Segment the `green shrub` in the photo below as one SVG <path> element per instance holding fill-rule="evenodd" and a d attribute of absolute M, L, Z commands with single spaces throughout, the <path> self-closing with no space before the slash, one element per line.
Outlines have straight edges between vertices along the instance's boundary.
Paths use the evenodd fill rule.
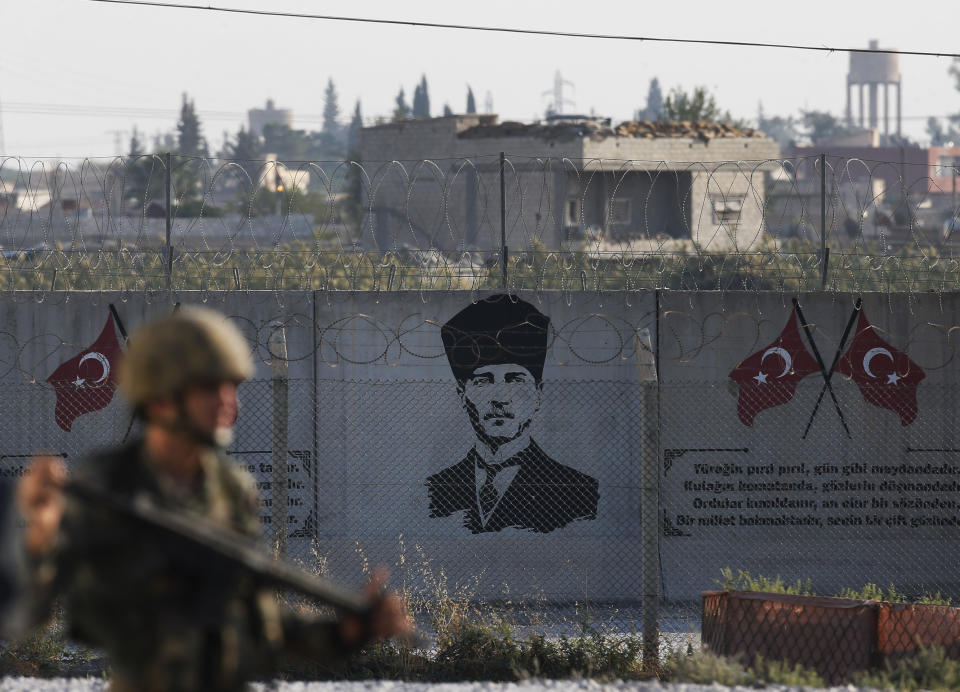
<path fill-rule="evenodd" d="M 670 682 L 683 682 L 699 684 L 709 684 L 714 683 L 731 686 L 747 684 L 748 678 L 745 668 L 738 661 L 717 655 L 707 650 L 703 650 L 690 654 L 672 654 L 664 664 L 664 679 Z"/>
<path fill-rule="evenodd" d="M 721 568 L 721 578 L 714 582 L 723 590 L 731 590 L 809 596 L 819 595 L 814 591 L 810 578 L 803 582 L 799 579 L 792 584 L 786 584 L 779 575 L 772 579 L 760 575 L 753 577 L 748 571 L 738 570 L 735 576 L 731 567 Z M 935 594 L 923 594 L 918 597 L 912 598 L 900 591 L 891 583 L 886 590 L 873 583 L 869 583 L 860 589 L 843 588 L 835 597 L 859 600 L 870 600 L 894 603 L 938 605 L 951 605 L 951 598 L 942 596 L 939 591 Z"/>
<path fill-rule="evenodd" d="M 12 641 L 0 643 L 0 676 L 11 675 L 21 676 L 62 677 L 74 668 L 88 661 L 93 656 L 89 650 L 78 647 L 68 647 L 65 634 L 59 620 L 55 619 L 46 625 Z"/>
<path fill-rule="evenodd" d="M 803 583 L 798 579 L 794 584 L 786 584 L 778 574 L 773 580 L 763 576 L 753 577 L 748 571 L 738 570 L 735 577 L 731 568 L 721 568 L 721 579 L 715 582 L 724 590 L 749 591 L 771 593 L 797 595 L 814 595 L 811 579 Z"/>
<path fill-rule="evenodd" d="M 933 647 L 919 651 L 915 656 L 901 661 L 880 671 L 866 671 L 855 674 L 852 681 L 856 686 L 884 689 L 912 691 L 917 690 L 960 690 L 960 662 L 947 657 L 943 647 Z"/>
<path fill-rule="evenodd" d="M 691 654 L 671 654 L 664 666 L 664 678 L 672 682 L 682 682 L 700 684 L 719 684 L 727 686 L 749 685 L 761 687 L 767 685 L 823 687 L 825 683 L 817 672 L 799 665 L 791 666 L 787 662 L 772 661 L 757 657 L 752 666 L 746 667 L 736 660 L 720 656 L 707 650 L 702 650 Z"/>
<path fill-rule="evenodd" d="M 519 638 L 511 626 L 505 623 L 495 626 L 465 622 L 450 631 L 432 654 L 406 646 L 401 642 L 390 642 L 376 645 L 357 658 L 344 676 L 353 679 L 395 679 L 436 682 L 483 680 L 506 682 L 537 678 L 590 678 L 603 680 L 634 679 L 652 676 L 652 671 L 645 671 L 641 663 L 642 645 L 639 636 L 603 634 L 593 630 L 586 630 L 576 637 L 561 636 L 557 639 L 549 639 L 541 633 Z"/>

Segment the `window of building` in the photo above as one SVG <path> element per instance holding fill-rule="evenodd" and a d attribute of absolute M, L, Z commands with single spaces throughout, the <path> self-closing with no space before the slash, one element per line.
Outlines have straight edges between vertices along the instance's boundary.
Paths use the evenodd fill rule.
<path fill-rule="evenodd" d="M 567 203 L 567 217 L 566 219 L 567 225 L 579 225 L 581 220 L 580 217 L 580 199 L 570 199 Z"/>
<path fill-rule="evenodd" d="M 954 168 L 960 166 L 960 157 L 945 155 L 940 155 L 937 159 L 936 177 L 950 177 L 954 175 Z"/>
<path fill-rule="evenodd" d="M 741 196 L 711 196 L 713 219 L 714 224 L 723 226 L 735 230 L 739 222 L 744 198 Z"/>
<path fill-rule="evenodd" d="M 627 198 L 615 198 L 611 200 L 610 209 L 610 225 L 628 225 L 631 221 L 631 200 Z"/>

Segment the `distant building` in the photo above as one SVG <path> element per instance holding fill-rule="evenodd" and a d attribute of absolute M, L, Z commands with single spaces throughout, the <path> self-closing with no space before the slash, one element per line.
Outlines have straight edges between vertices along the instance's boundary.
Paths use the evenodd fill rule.
<path fill-rule="evenodd" d="M 309 167 L 301 166 L 289 167 L 282 162 L 278 162 L 276 154 L 270 153 L 265 155 L 265 165 L 261 171 L 259 182 L 260 186 L 266 188 L 289 195 L 296 189 L 303 193 L 309 188 L 311 178 Z"/>
<path fill-rule="evenodd" d="M 367 226 L 382 249 L 408 245 L 445 250 L 497 250 L 500 240 L 499 152 L 506 152 L 506 245 L 520 251 L 535 237 L 549 249 L 578 248 L 647 250 L 665 246 L 699 246 L 706 250 L 747 249 L 763 239 L 764 173 L 780 155 L 778 143 L 758 132 L 705 123 L 630 122 L 611 127 L 609 119 L 561 115 L 541 123 L 498 122 L 497 116 L 470 114 L 383 124 L 361 130 L 361 152 L 373 197 Z"/>
<path fill-rule="evenodd" d="M 292 128 L 293 124 L 293 111 L 290 109 L 278 109 L 274 108 L 274 102 L 268 98 L 265 109 L 248 109 L 249 131 L 259 137 L 263 136 L 264 127 L 271 124 L 286 125 Z"/>
<path fill-rule="evenodd" d="M 805 207 L 808 220 L 812 209 L 819 216 L 819 167 L 813 161 L 821 154 L 826 155 L 829 216 L 849 225 L 851 220 L 860 225 L 864 236 L 891 236 L 891 243 L 912 242 L 916 233 L 927 233 L 929 242 L 939 242 L 944 221 L 956 216 L 959 202 L 958 175 L 960 171 L 960 146 L 944 147 L 850 146 L 840 144 L 825 146 L 794 147 L 783 153 L 791 169 L 796 172 L 796 179 L 788 184 L 782 180 L 782 194 L 771 191 L 771 208 L 768 214 L 768 224 L 774 232 L 791 231 L 798 223 L 800 208 L 792 196 L 808 194 L 813 205 Z M 780 210 L 778 198 L 793 211 Z"/>

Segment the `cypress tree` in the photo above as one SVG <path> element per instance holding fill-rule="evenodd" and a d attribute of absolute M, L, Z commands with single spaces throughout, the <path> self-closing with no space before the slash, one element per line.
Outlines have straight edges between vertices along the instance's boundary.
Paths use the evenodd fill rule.
<path fill-rule="evenodd" d="M 338 120 L 340 113 L 338 102 L 338 93 L 331 77 L 325 90 L 324 101 L 322 129 L 323 133 L 329 138 L 333 138 L 338 134 L 339 126 Z"/>
<path fill-rule="evenodd" d="M 395 107 L 393 115 L 393 121 L 398 122 L 408 118 L 410 114 L 410 109 L 407 104 L 404 89 L 401 87 L 395 99 Z"/>
<path fill-rule="evenodd" d="M 359 155 L 360 135 L 360 131 L 363 125 L 360 100 L 358 99 L 356 103 L 353 115 L 348 129 L 347 138 L 347 152 L 349 157 L 354 158 Z"/>
<path fill-rule="evenodd" d="M 177 124 L 177 153 L 187 156 L 202 156 L 206 154 L 206 147 L 201 132 L 201 125 L 195 110 L 194 102 L 188 98 L 186 93 L 184 93 L 181 107 L 180 118 Z"/>
<path fill-rule="evenodd" d="M 419 110 L 415 107 L 414 112 L 414 117 L 421 118 L 430 118 L 430 102 L 427 83 L 426 76 L 422 75 L 421 81 L 418 87 L 420 97 Z"/>
<path fill-rule="evenodd" d="M 471 87 L 468 84 L 468 89 L 466 105 L 466 113 L 471 114 L 476 113 L 476 104 L 474 95 Z"/>

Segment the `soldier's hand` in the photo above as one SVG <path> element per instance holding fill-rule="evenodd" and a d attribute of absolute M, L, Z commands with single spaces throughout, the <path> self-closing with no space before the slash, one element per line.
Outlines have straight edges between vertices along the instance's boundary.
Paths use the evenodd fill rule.
<path fill-rule="evenodd" d="M 47 552 L 53 547 L 64 510 L 64 500 L 63 487 L 67 479 L 67 471 L 62 461 L 58 457 L 42 455 L 34 458 L 17 487 L 17 505 L 27 524 L 25 536 L 25 547 L 31 554 L 38 556 Z"/>
<path fill-rule="evenodd" d="M 410 633 L 412 629 L 409 619 L 397 594 L 383 591 L 389 574 L 385 569 L 377 569 L 363 591 L 371 603 L 371 611 L 366 621 L 356 616 L 345 616 L 341 621 L 341 634 L 345 643 L 349 646 L 359 646 L 368 640 L 377 640 L 402 636 Z"/>

